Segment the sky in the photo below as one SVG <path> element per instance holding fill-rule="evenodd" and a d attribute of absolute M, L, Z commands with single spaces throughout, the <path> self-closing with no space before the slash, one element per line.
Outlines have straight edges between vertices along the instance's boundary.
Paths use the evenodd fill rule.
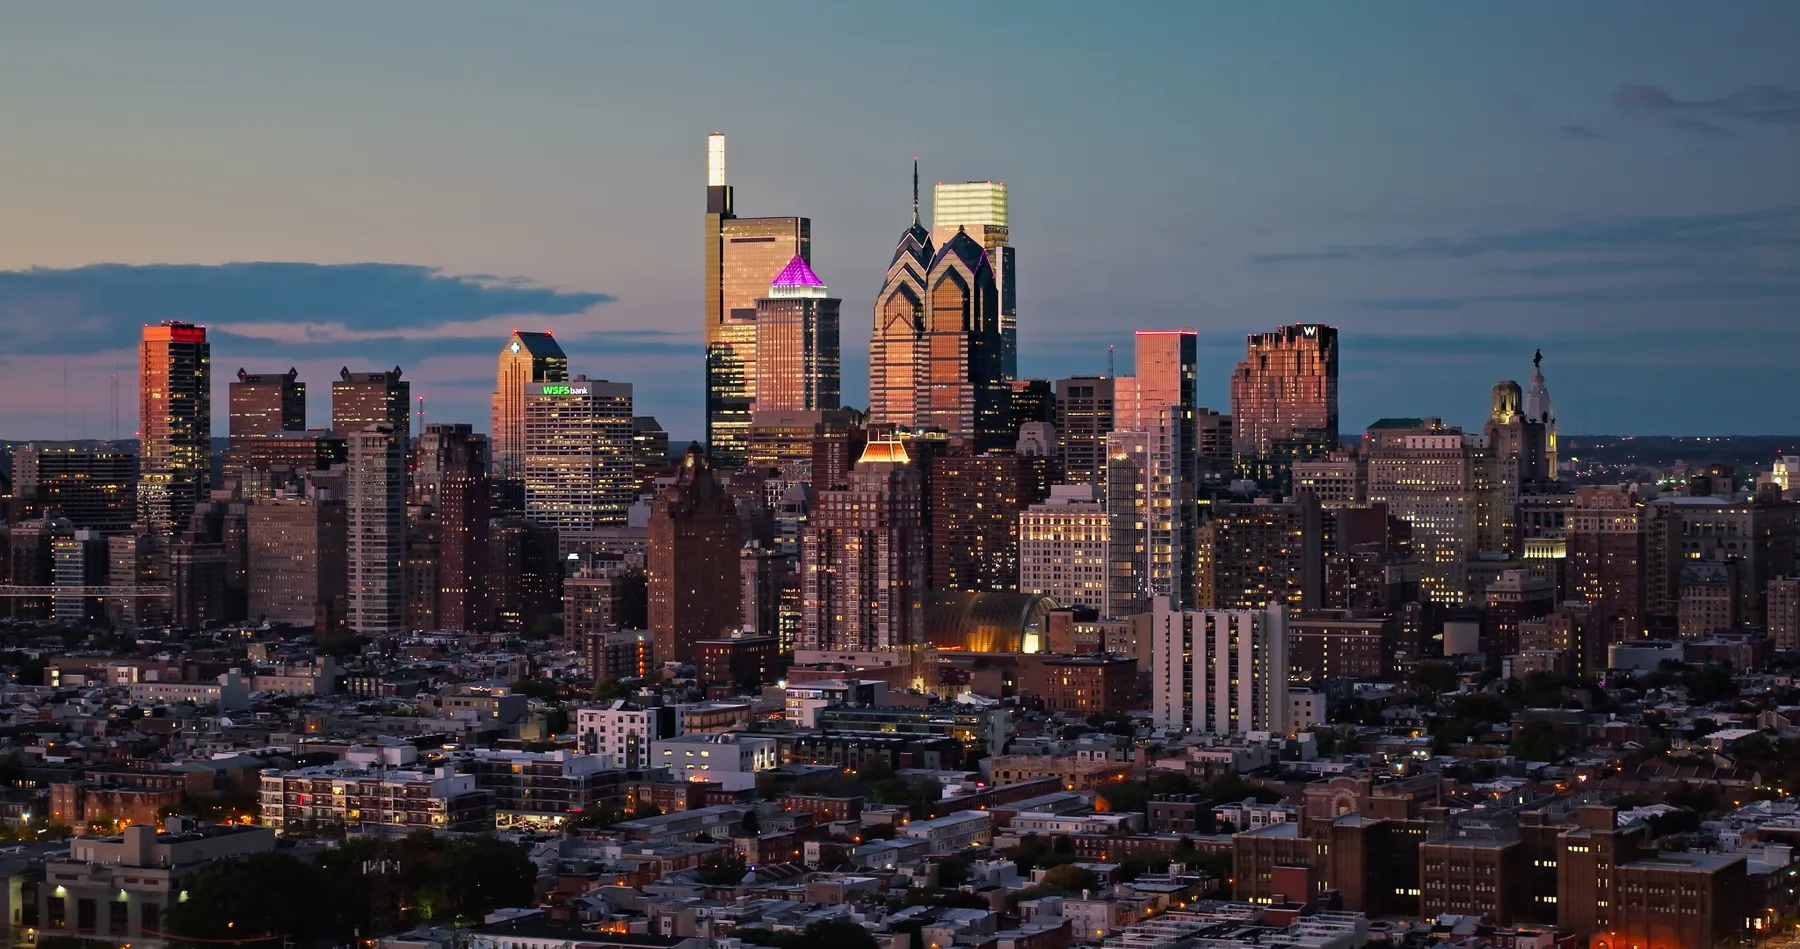
<path fill-rule="evenodd" d="M 128 3 L 0 5 L 0 335 L 0 439 L 128 436 L 136 429 L 135 341 L 141 325 L 179 317 L 209 326 L 221 433 L 227 383 L 236 371 L 301 370 L 313 425 L 325 425 L 337 370 L 403 367 L 430 420 L 487 423 L 497 353 L 511 327 L 553 330 L 578 373 L 635 383 L 638 412 L 656 415 L 679 441 L 701 435 L 701 241 L 707 132 L 724 131 L 739 214 L 810 216 L 815 269 L 842 301 L 845 402 L 863 406 L 873 298 L 909 212 L 912 158 L 926 181 L 1006 181 L 1019 271 L 1020 374 L 1046 378 L 1103 372 L 1109 343 L 1129 373 L 1134 328 L 1195 328 L 1201 337 L 1200 403 L 1222 410 L 1246 334 L 1298 321 L 1340 328 L 1342 430 L 1395 414 L 1479 425 L 1494 381 L 1528 378 L 1537 348 L 1566 433 L 1785 434 L 1800 432 L 1790 395 L 1800 341 L 1800 3 L 1603 2 L 979 3 L 472 2 Z"/>

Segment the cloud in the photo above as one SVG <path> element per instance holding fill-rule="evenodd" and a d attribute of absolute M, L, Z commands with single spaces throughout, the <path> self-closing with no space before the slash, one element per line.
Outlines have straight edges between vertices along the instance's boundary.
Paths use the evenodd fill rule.
<path fill-rule="evenodd" d="M 1667 121 L 1669 128 L 1707 138 L 1721 139 L 1734 137 L 1735 133 L 1711 122 L 1699 119 L 1687 118 L 1678 118 Z"/>
<path fill-rule="evenodd" d="M 1458 237 L 1430 237 L 1398 243 L 1352 245 L 1257 255 L 1251 260 L 1263 264 L 1362 259 L 1469 258 L 1487 255 L 1555 253 L 1610 253 L 1650 251 L 1713 252 L 1800 248 L 1800 207 L 1780 207 L 1755 211 L 1693 215 L 1637 216 Z"/>
<path fill-rule="evenodd" d="M 580 315 L 615 298 L 603 293 L 569 291 L 540 286 L 518 277 L 454 276 L 429 267 L 381 263 L 331 265 L 284 262 L 248 262 L 219 265 L 146 265 L 98 264 L 76 268 L 0 271 L 0 329 L 15 347 L 50 353 L 75 353 L 132 344 L 143 325 L 178 319 L 215 327 L 222 336 L 294 345 L 355 343 L 384 339 L 442 342 L 503 336 L 509 317 L 531 317 L 535 326 L 551 319 L 568 331 L 600 328 Z"/>
<path fill-rule="evenodd" d="M 1606 138 L 1603 134 L 1586 125 L 1574 124 L 1561 126 L 1558 132 L 1562 138 L 1578 141 L 1596 141 Z"/>
<path fill-rule="evenodd" d="M 1613 104 L 1627 113 L 1666 118 L 1684 115 L 1716 120 L 1789 125 L 1800 125 L 1800 89 L 1771 85 L 1756 86 L 1715 99 L 1683 100 L 1656 86 L 1634 84 L 1621 87 L 1613 95 Z M 1694 124 L 1671 121 L 1669 125 L 1689 131 L 1700 131 Z M 1694 119 L 1704 126 L 1712 123 Z"/>
<path fill-rule="evenodd" d="M 1777 304 L 1800 307 L 1800 279 L 1778 277 L 1739 279 L 1697 279 L 1654 282 L 1634 285 L 1578 288 L 1564 290 L 1417 298 L 1371 299 L 1356 302 L 1359 308 L 1372 311 L 1447 311 L 1482 305 L 1571 307 L 1677 303 L 1714 304 Z"/>

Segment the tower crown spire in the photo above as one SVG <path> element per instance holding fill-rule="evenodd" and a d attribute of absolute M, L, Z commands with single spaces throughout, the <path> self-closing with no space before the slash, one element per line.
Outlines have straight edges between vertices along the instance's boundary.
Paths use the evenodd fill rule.
<path fill-rule="evenodd" d="M 918 159 L 915 155 L 913 162 L 912 189 L 912 206 L 913 218 L 912 223 L 915 228 L 921 226 L 920 215 Z"/>

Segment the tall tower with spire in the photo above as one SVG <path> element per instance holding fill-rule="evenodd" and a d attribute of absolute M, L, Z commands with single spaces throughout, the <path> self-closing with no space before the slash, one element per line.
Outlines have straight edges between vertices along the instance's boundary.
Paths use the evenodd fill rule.
<path fill-rule="evenodd" d="M 960 225 L 939 244 L 922 226 L 918 209 L 917 167 L 915 159 L 913 221 L 899 238 L 875 306 L 870 369 L 870 421 L 919 430 L 932 429 L 975 441 L 979 449 L 1005 447 L 1011 440 L 1009 409 L 1010 390 L 1004 371 L 1004 345 L 997 277 L 990 252 Z"/>
<path fill-rule="evenodd" d="M 746 461 L 750 420 L 756 404 L 756 301 L 767 294 L 773 281 L 795 257 L 810 265 L 810 218 L 802 217 L 739 218 L 735 213 L 734 191 L 726 178 L 724 134 L 715 132 L 707 140 L 707 196 L 703 248 L 703 277 L 705 361 L 705 400 L 707 453 L 716 466 L 741 467 Z"/>
<path fill-rule="evenodd" d="M 1542 454 L 1546 476 L 1551 480 L 1558 480 L 1558 437 L 1555 411 L 1541 370 L 1542 354 L 1541 349 L 1535 352 L 1533 360 L 1534 370 L 1522 399 L 1522 414 L 1529 420 L 1542 426 L 1544 442 Z"/>

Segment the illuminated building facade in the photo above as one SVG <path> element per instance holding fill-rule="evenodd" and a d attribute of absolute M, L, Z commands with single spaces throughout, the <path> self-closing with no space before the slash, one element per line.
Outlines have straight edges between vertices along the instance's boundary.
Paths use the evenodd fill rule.
<path fill-rule="evenodd" d="M 1485 439 L 1442 424 L 1436 419 L 1383 419 L 1368 430 L 1368 500 L 1373 504 L 1386 504 L 1388 513 L 1408 522 L 1420 570 L 1421 593 L 1434 603 L 1459 606 L 1471 597 L 1467 588 L 1467 564 L 1480 547 L 1482 510 L 1490 506 L 1485 496 Z"/>
<path fill-rule="evenodd" d="M 1073 483 L 1099 484 L 1104 482 L 1107 458 L 1106 439 L 1115 427 L 1115 379 L 1095 376 L 1060 379 L 1055 384 L 1055 422 L 1066 481 Z"/>
<path fill-rule="evenodd" d="M 527 519 L 557 532 L 562 549 L 568 551 L 596 538 L 602 529 L 626 526 L 628 509 L 635 496 L 635 464 L 632 422 L 633 386 L 578 376 L 562 383 L 528 383 L 525 387 L 525 507 Z"/>
<path fill-rule="evenodd" d="M 938 247 L 919 222 L 915 170 L 914 220 L 897 245 L 875 306 L 870 363 L 870 422 L 910 430 L 935 429 L 952 438 L 972 439 L 978 451 L 1010 447 L 1016 436 L 1010 430 L 1010 388 L 1003 373 L 998 291 L 994 267 L 988 251 L 963 228 Z"/>
<path fill-rule="evenodd" d="M 387 426 L 394 440 L 403 450 L 410 442 L 411 421 L 410 383 L 402 379 L 402 370 L 398 367 L 387 371 L 365 372 L 351 372 L 347 367 L 340 370 L 340 379 L 332 383 L 332 430 L 346 437 L 364 430 L 371 425 Z"/>
<path fill-rule="evenodd" d="M 252 621 L 290 624 L 301 628 L 334 629 L 347 617 L 347 576 L 346 553 L 348 542 L 345 503 L 341 500 L 294 497 L 263 500 L 247 507 L 248 561 L 248 614 Z"/>
<path fill-rule="evenodd" d="M 139 474 L 138 456 L 130 452 L 68 443 L 33 442 L 13 450 L 13 494 L 28 512 L 37 516 L 56 511 L 75 528 L 114 532 L 129 531 L 137 516 L 136 493 Z"/>
<path fill-rule="evenodd" d="M 975 239 L 993 260 L 999 301 L 999 322 L 1001 338 L 1001 372 L 1007 382 L 1017 379 L 1016 251 L 1009 243 L 1008 187 L 1000 181 L 937 183 L 934 193 L 932 239 L 939 247 L 943 246 L 961 229 Z"/>
<path fill-rule="evenodd" d="M 138 494 L 138 519 L 164 538 L 185 528 L 196 503 L 210 492 L 211 408 L 210 348 L 204 327 L 178 322 L 144 327 L 140 349 L 140 468 Z"/>
<path fill-rule="evenodd" d="M 751 415 L 756 406 L 757 358 L 756 300 L 768 292 L 771 282 L 796 257 L 810 263 L 810 219 L 802 217 L 738 218 L 735 213 L 733 188 L 726 183 L 724 135 L 716 133 L 708 137 L 708 182 L 703 255 L 704 335 L 706 350 L 706 435 L 709 454 L 715 464 L 730 468 L 744 465 Z"/>
<path fill-rule="evenodd" d="M 1337 329 L 1319 324 L 1294 324 L 1266 333 L 1248 335 L 1246 358 L 1236 367 L 1231 384 L 1234 451 L 1240 460 L 1270 457 L 1282 453 L 1284 443 L 1321 444 L 1329 451 L 1336 448 L 1339 429 Z"/>
<path fill-rule="evenodd" d="M 234 447 L 242 440 L 263 438 L 277 432 L 305 430 L 306 424 L 305 385 L 297 380 L 298 370 L 291 367 L 286 373 L 249 373 L 241 367 L 237 372 L 237 380 L 229 385 L 229 428 L 230 444 Z"/>
<path fill-rule="evenodd" d="M 548 332 L 525 332 L 514 330 L 502 348 L 498 360 L 496 389 L 491 398 L 492 422 L 492 469 L 495 477 L 515 481 L 523 477 L 525 450 L 525 387 L 532 383 L 560 383 L 568 380 L 567 356 Z"/>
<path fill-rule="evenodd" d="M 1195 601 L 1204 609 L 1253 610 L 1277 600 L 1294 609 L 1315 609 L 1322 601 L 1323 567 L 1321 512 L 1317 499 L 1303 494 L 1294 500 L 1281 503 L 1214 503 L 1210 522 L 1198 532 Z"/>
<path fill-rule="evenodd" d="M 890 438 L 871 439 L 839 489 L 820 490 L 802 541 L 801 575 L 803 623 L 798 648 L 837 650 L 896 650 L 912 648 L 924 642 L 924 601 L 927 579 L 918 471 L 899 440 Z"/>
<path fill-rule="evenodd" d="M 406 550 L 405 488 L 407 471 L 404 450 L 390 427 L 374 423 L 348 435 L 349 459 L 346 492 L 347 538 L 347 610 L 349 626 L 354 632 L 394 636 L 405 631 L 404 571 Z"/>
<path fill-rule="evenodd" d="M 1185 457 L 1184 442 L 1192 432 L 1173 423 L 1171 409 L 1164 409 L 1156 420 L 1144 430 L 1112 432 L 1107 439 L 1107 462 L 1104 478 L 1109 527 L 1108 584 L 1103 616 L 1117 618 L 1148 612 L 1152 598 L 1168 597 L 1179 607 L 1194 602 L 1193 538 L 1192 505 L 1183 503 L 1183 491 L 1192 484 L 1182 478 L 1178 464 Z"/>
<path fill-rule="evenodd" d="M 1051 477 L 1049 458 L 1013 455 L 976 455 L 954 449 L 932 461 L 931 496 L 931 590 L 1016 591 L 1019 574 L 1019 513 L 1048 496 Z"/>
<path fill-rule="evenodd" d="M 838 410 L 841 400 L 839 332 L 840 300 L 828 297 L 825 285 L 801 256 L 794 256 L 768 287 L 767 296 L 755 300 L 755 412 L 817 412 Z"/>
<path fill-rule="evenodd" d="M 1048 595 L 1064 606 L 1078 606 L 1099 610 L 1105 605 L 1109 527 L 1109 522 L 1097 490 L 1090 484 L 1058 485 L 1052 486 L 1049 497 L 1019 513 L 1019 592 Z"/>

